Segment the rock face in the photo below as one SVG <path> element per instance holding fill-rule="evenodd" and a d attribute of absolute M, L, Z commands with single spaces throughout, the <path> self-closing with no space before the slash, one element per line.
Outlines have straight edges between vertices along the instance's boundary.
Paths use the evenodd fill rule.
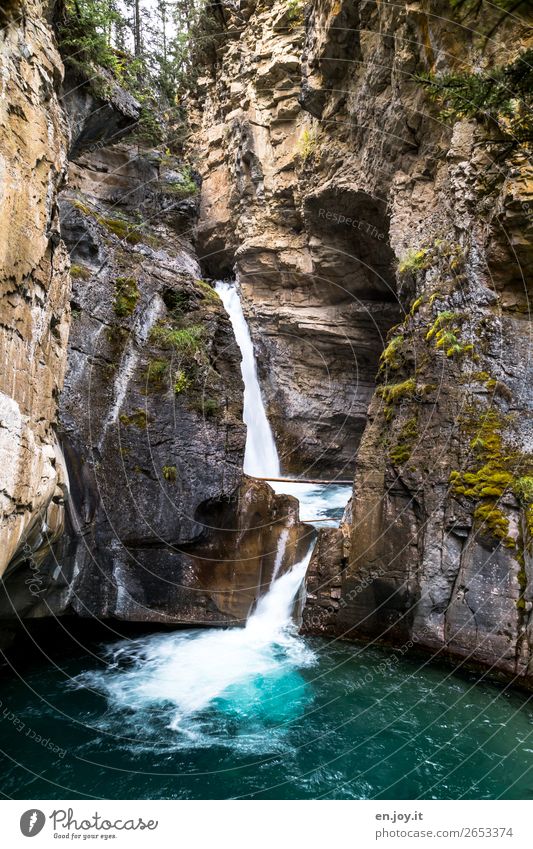
<path fill-rule="evenodd" d="M 373 391 L 379 356 L 387 331 L 400 315 L 394 292 L 393 254 L 388 242 L 389 225 L 386 204 L 374 180 L 356 180 L 353 172 L 336 178 L 330 165 L 320 168 L 320 186 L 316 180 L 317 134 L 301 105 L 301 55 L 305 39 L 302 10 L 287 11 L 285 3 L 261 2 L 234 10 L 233 4 L 222 4 L 226 25 L 218 62 L 211 75 L 200 80 L 199 94 L 204 107 L 195 124 L 203 182 L 197 245 L 202 264 L 213 277 L 225 276 L 235 266 L 260 365 L 262 385 L 284 470 L 345 477 L 345 470 L 353 468 L 354 455 L 365 425 L 367 408 Z"/>
<path fill-rule="evenodd" d="M 532 408 L 528 294 L 531 259 L 531 173 L 526 150 L 518 144 L 491 143 L 495 130 L 475 121 L 444 122 L 414 75 L 505 66 L 528 46 L 528 32 L 517 20 L 502 24 L 485 44 L 481 61 L 471 33 L 494 22 L 483 19 L 458 22 L 447 2 L 393 6 L 347 0 L 316 0 L 303 15 L 277 2 L 259 2 L 236 11 L 223 3 L 226 27 L 215 66 L 199 86 L 206 108 L 195 124 L 207 139 L 199 244 L 206 268 L 226 270 L 235 262 L 263 365 L 263 383 L 278 440 L 285 448 L 285 468 L 302 468 L 295 454 L 320 471 L 339 472 L 357 450 L 353 499 L 341 529 L 321 533 L 309 571 L 304 626 L 306 633 L 378 639 L 400 646 L 413 639 L 420 647 L 487 667 L 520 682 L 532 683 Z"/>
<path fill-rule="evenodd" d="M 136 144 L 108 144 L 135 126 L 140 106 L 114 83 L 104 96 L 70 71 L 61 90 L 70 128 L 69 187 L 61 195 L 61 233 L 71 258 L 72 293 L 67 272 L 68 256 L 59 234 L 56 195 L 65 173 L 67 126 L 57 98 L 63 71 L 37 4 L 27 4 L 24 11 L 36 13 L 34 24 L 10 22 L 2 35 L 6 66 L 2 150 L 5 177 L 1 220 L 11 228 L 2 261 L 5 310 L 0 331 L 7 393 L 2 397 L 1 448 L 8 481 L 3 489 L 2 564 L 10 563 L 0 602 L 0 617 L 5 627 L 18 618 L 68 614 L 170 624 L 219 624 L 243 622 L 257 599 L 268 587 L 275 567 L 283 572 L 309 543 L 310 529 L 299 522 L 297 502 L 241 475 L 245 439 L 239 352 L 220 299 L 202 276 L 189 238 L 198 207 L 198 179 L 171 154 L 142 153 Z M 53 429 L 66 364 L 69 305 L 72 312 L 66 379 L 60 402 L 59 444 Z"/>
<path fill-rule="evenodd" d="M 57 96 L 62 76 L 62 67 L 44 11 L 47 5 L 34 0 L 4 4 L 0 17 L 0 65 L 2 69 L 0 105 L 0 463 L 0 575 L 30 555 L 36 568 L 63 529 L 65 476 L 55 431 L 57 405 L 66 363 L 69 316 L 69 284 L 67 255 L 59 236 L 56 197 L 65 175 L 67 127 Z"/>
<path fill-rule="evenodd" d="M 196 185 L 173 157 L 139 153 L 137 147 L 124 144 L 85 152 L 69 164 L 69 189 L 61 197 L 61 230 L 72 260 L 72 315 L 68 367 L 60 408 L 61 436 L 70 488 L 68 530 L 40 571 L 38 592 L 30 586 L 31 566 L 19 568 L 8 585 L 9 594 L 26 616 L 70 614 L 169 624 L 218 624 L 244 622 L 255 600 L 269 584 L 282 531 L 287 527 L 290 538 L 281 565 L 284 569 L 305 543 L 306 528 L 299 524 L 297 501 L 276 496 L 268 485 L 241 478 L 246 429 L 242 422 L 242 388 L 239 352 L 219 296 L 200 276 L 200 270 L 187 236 L 196 207 Z"/>

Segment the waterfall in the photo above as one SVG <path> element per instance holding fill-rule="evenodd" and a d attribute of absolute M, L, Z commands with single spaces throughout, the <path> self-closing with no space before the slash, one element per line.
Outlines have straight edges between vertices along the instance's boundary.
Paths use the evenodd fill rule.
<path fill-rule="evenodd" d="M 284 559 L 286 549 L 289 537 L 290 527 L 286 526 L 281 532 L 278 540 L 278 544 L 276 554 L 270 586 L 272 586 L 276 580 Z"/>
<path fill-rule="evenodd" d="M 172 634 L 156 634 L 118 643 L 110 647 L 105 668 L 85 673 L 72 680 L 72 686 L 93 688 L 107 696 L 110 716 L 115 714 L 127 722 L 129 716 L 136 734 L 137 728 L 150 729 L 160 738 L 160 717 L 164 716 L 168 728 L 178 733 L 172 736 L 178 746 L 210 746 L 217 731 L 209 723 L 215 716 L 217 728 L 224 727 L 224 717 L 240 723 L 251 717 L 257 717 L 267 724 L 274 722 L 281 723 L 300 714 L 306 698 L 306 685 L 299 670 L 316 662 L 316 654 L 298 634 L 293 619 L 296 598 L 305 576 L 313 548 L 286 573 L 278 577 L 289 541 L 289 528 L 285 527 L 279 536 L 271 583 L 243 628 L 178 631 Z M 248 474 L 264 477 L 280 477 L 279 459 L 261 395 L 252 343 L 235 283 L 218 282 L 216 287 L 230 318 L 242 356 L 241 370 L 244 382 L 244 421 L 248 425 L 244 469 Z M 320 520 L 321 511 L 327 519 L 335 501 L 339 487 L 328 487 L 324 493 L 306 485 L 292 484 L 298 491 L 303 509 Z M 221 744 L 235 746 L 239 736 L 232 731 L 216 737 Z M 123 394 L 116 388 L 113 415 L 122 402 Z M 282 481 L 277 491 L 290 492 L 289 485 Z M 345 487 L 347 500 L 350 487 Z"/>
<path fill-rule="evenodd" d="M 238 346 L 242 354 L 241 369 L 244 385 L 244 408 L 243 419 L 247 427 L 247 434 L 244 463 L 244 472 L 252 476 L 265 477 L 280 477 L 280 464 L 271 428 L 266 413 L 261 393 L 253 345 L 248 326 L 243 313 L 240 297 L 235 283 L 218 281 L 215 288 L 221 299 L 230 319 Z"/>
<path fill-rule="evenodd" d="M 108 662 L 104 669 L 85 673 L 73 680 L 72 686 L 93 688 L 105 694 L 113 708 L 146 712 L 148 723 L 155 709 L 166 703 L 172 707 L 168 727 L 188 735 L 196 729 L 195 715 L 212 705 L 224 703 L 224 709 L 238 715 L 263 699 L 265 677 L 276 680 L 292 671 L 315 662 L 315 653 L 296 635 L 292 617 L 296 597 L 311 556 L 311 548 L 304 558 L 275 582 L 269 592 L 261 598 L 254 613 L 249 618 L 245 628 L 236 629 L 177 632 L 173 634 L 158 634 L 120 642 L 112 646 L 108 653 Z"/>

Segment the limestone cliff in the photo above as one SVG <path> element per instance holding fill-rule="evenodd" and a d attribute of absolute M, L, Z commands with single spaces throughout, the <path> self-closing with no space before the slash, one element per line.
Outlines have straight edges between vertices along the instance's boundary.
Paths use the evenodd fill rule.
<path fill-rule="evenodd" d="M 362 181 L 357 186 L 351 169 L 341 182 L 331 182 L 329 172 L 340 165 L 338 151 L 329 151 L 326 138 L 322 156 L 332 159 L 317 166 L 319 153 L 309 114 L 301 108 L 301 57 L 305 39 L 303 5 L 261 2 L 254 4 L 223 4 L 225 22 L 216 65 L 199 82 L 199 97 L 204 107 L 194 124 L 203 188 L 197 240 L 199 256 L 208 272 L 219 277 L 235 265 L 259 357 L 269 414 L 285 470 L 306 471 L 309 476 L 343 474 L 351 469 L 364 425 L 385 334 L 400 316 L 394 293 L 385 198 Z M 310 191 L 319 173 L 323 187 L 319 193 Z M 348 226 L 338 219 L 343 215 L 350 218 Z"/>
<path fill-rule="evenodd" d="M 46 596 L 46 606 L 84 616 L 115 617 L 128 620 L 202 624 L 243 621 L 272 571 L 279 534 L 286 524 L 292 526 L 293 551 L 305 529 L 298 526 L 297 503 L 275 496 L 269 486 L 241 480 L 246 428 L 242 422 L 242 388 L 239 352 L 219 297 L 202 276 L 189 239 L 198 189 L 188 168 L 167 153 L 141 152 L 135 145 L 121 144 L 86 152 L 70 164 L 70 191 L 62 196 L 62 231 L 73 261 L 73 319 L 69 350 L 69 363 L 61 405 L 61 430 L 71 484 L 69 532 L 57 553 L 63 576 Z M 35 607 L 32 616 L 45 612 Z"/>
<path fill-rule="evenodd" d="M 501 21 L 498 8 L 465 18 L 447 2 L 382 4 L 344 0 L 317 0 L 305 6 L 272 2 L 222 4 L 225 27 L 214 64 L 199 85 L 205 108 L 195 122 L 199 139 L 207 139 L 199 245 L 207 269 L 236 266 L 263 361 L 263 382 L 278 440 L 285 447 L 284 468 L 310 467 L 340 473 L 356 452 L 354 495 L 341 530 L 322 532 L 309 572 L 304 625 L 306 632 L 386 640 L 399 646 L 414 636 L 419 646 L 486 666 L 521 681 L 532 681 L 532 624 L 531 505 L 533 494 L 531 427 L 532 408 L 529 307 L 531 250 L 531 176 L 527 146 L 488 119 L 442 117 L 423 82 L 424 77 L 476 71 L 490 75 L 516 62 L 531 44 L 529 22 L 521 17 Z"/>
<path fill-rule="evenodd" d="M 58 400 L 65 370 L 69 316 L 69 285 L 67 256 L 59 235 L 56 197 L 66 174 L 67 126 L 57 97 L 63 70 L 45 14 L 46 4 L 36 0 L 22 0 L 4 5 L 0 15 L 0 64 L 2 68 L 0 99 L 0 463 L 0 574 L 30 555 L 37 565 L 63 528 L 65 476 L 54 428 L 56 421 Z"/>
<path fill-rule="evenodd" d="M 2 584 L 0 616 L 4 627 L 20 618 L 66 615 L 171 623 L 218 624 L 243 621 L 271 579 L 281 532 L 287 529 L 283 569 L 303 552 L 310 529 L 299 523 L 297 501 L 275 495 L 269 486 L 242 477 L 245 436 L 239 354 L 227 316 L 213 288 L 203 280 L 190 237 L 197 210 L 199 177 L 167 150 L 144 149 L 130 136 L 139 117 L 139 104 L 104 70 L 105 85 L 95 86 L 80 63 L 63 78 L 63 68 L 39 3 L 11 6 L 2 33 L 3 100 L 0 145 L 2 156 L 2 317 L 0 337 L 4 367 L 0 443 L 2 451 L 2 567 L 11 564 Z M 61 232 L 71 261 L 72 293 L 65 247 L 60 237 L 56 198 L 65 176 L 68 149 L 68 187 L 61 193 Z M 65 384 L 60 399 L 58 439 L 55 434 L 58 401 L 65 372 L 69 307 L 72 314 Z"/>

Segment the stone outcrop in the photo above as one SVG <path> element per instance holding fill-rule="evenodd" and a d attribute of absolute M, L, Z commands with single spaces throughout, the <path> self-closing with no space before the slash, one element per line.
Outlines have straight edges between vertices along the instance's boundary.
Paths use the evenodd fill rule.
<path fill-rule="evenodd" d="M 0 64 L 2 68 L 0 99 L 0 446 L 0 574 L 15 567 L 20 560 L 30 555 L 38 565 L 62 530 L 64 514 L 65 473 L 55 431 L 58 400 L 66 363 L 69 310 L 68 259 L 59 235 L 56 197 L 65 177 L 67 126 L 58 98 L 63 69 L 45 13 L 48 4 L 33 0 L 3 4 L 0 19 Z"/>
<path fill-rule="evenodd" d="M 287 19 L 287 7 L 277 2 L 222 6 L 227 27 L 214 65 L 199 86 L 206 107 L 194 126 L 207 140 L 198 248 L 210 273 L 227 270 L 235 263 L 261 359 L 263 384 L 278 441 L 285 449 L 285 468 L 303 468 L 293 455 L 320 470 L 339 473 L 356 453 L 354 494 L 341 529 L 322 531 L 308 572 L 305 632 L 385 641 L 400 646 L 413 637 L 420 647 L 498 671 L 520 682 L 532 682 L 532 580 L 531 549 L 533 489 L 528 295 L 531 291 L 531 173 L 526 149 L 494 137 L 494 128 L 474 120 L 443 121 L 416 75 L 487 69 L 509 64 L 529 45 L 529 30 L 517 20 L 503 22 L 481 46 L 471 33 L 491 29 L 500 12 L 459 22 L 447 2 L 390 6 L 349 0 L 317 0 Z"/>
<path fill-rule="evenodd" d="M 241 478 L 246 430 L 242 422 L 242 389 L 240 355 L 221 301 L 210 285 L 203 280 L 189 238 L 196 207 L 197 186 L 186 167 L 172 156 L 140 153 L 136 145 L 123 144 L 87 150 L 70 163 L 69 188 L 61 197 L 61 231 L 71 256 L 72 316 L 67 375 L 61 399 L 60 432 L 70 486 L 67 531 L 35 578 L 31 562 L 22 565 L 5 585 L 12 604 L 28 618 L 56 613 L 168 624 L 218 624 L 244 622 L 256 599 L 268 587 L 283 529 L 290 535 L 280 567 L 284 570 L 304 544 L 308 530 L 299 523 L 297 501 L 275 495 L 268 485 Z"/>
<path fill-rule="evenodd" d="M 353 173 L 328 180 L 331 164 L 320 164 L 321 185 L 316 187 L 316 156 L 327 157 L 327 143 L 320 155 L 309 114 L 301 108 L 301 56 L 305 38 L 303 6 L 287 10 L 284 3 L 260 2 L 253 6 L 242 3 L 238 11 L 230 4 L 223 4 L 226 26 L 216 66 L 198 83 L 203 112 L 194 119 L 195 143 L 203 182 L 197 246 L 202 265 L 215 278 L 236 272 L 258 356 L 264 394 L 284 470 L 342 477 L 352 465 L 366 420 L 366 412 L 374 387 L 379 355 L 388 329 L 398 320 L 386 203 L 375 183 L 362 179 L 358 186 Z"/>
<path fill-rule="evenodd" d="M 6 27 L 3 47 L 10 76 L 5 77 L 4 169 L 3 222 L 11 227 L 3 258 L 6 313 L 2 314 L 6 392 L 3 398 L 1 441 L 6 483 L 3 557 L 10 566 L 1 588 L 0 615 L 4 629 L 19 618 L 70 615 L 172 624 L 219 624 L 243 622 L 277 570 L 284 571 L 310 542 L 311 529 L 299 523 L 297 501 L 242 476 L 245 436 L 239 354 L 228 318 L 214 289 L 203 280 L 190 238 L 198 208 L 199 177 L 174 156 L 115 139 L 134 127 L 140 106 L 103 71 L 96 87 L 70 68 L 61 88 L 61 102 L 68 118 L 70 134 L 57 95 L 64 71 L 44 22 L 36 17 L 33 24 L 12 22 Z M 70 255 L 72 291 L 68 274 L 68 256 L 59 234 L 56 194 L 64 178 L 67 146 L 70 158 L 68 187 L 61 195 L 61 234 Z M 67 356 L 67 329 L 72 312 L 66 379 L 60 402 L 59 441 L 53 429 Z M 35 3 L 24 11 L 40 12 Z"/>

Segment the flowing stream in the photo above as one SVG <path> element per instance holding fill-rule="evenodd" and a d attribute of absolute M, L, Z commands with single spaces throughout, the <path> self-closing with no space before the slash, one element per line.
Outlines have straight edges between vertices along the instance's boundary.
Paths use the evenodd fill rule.
<path fill-rule="evenodd" d="M 315 654 L 297 634 L 297 628 L 293 621 L 293 610 L 312 552 L 312 546 L 304 558 L 279 578 L 289 532 L 284 530 L 280 535 L 271 584 L 243 629 L 183 631 L 172 634 L 150 636 L 112 646 L 107 653 L 108 665 L 103 671 L 84 673 L 74 679 L 72 686 L 92 689 L 105 695 L 111 709 L 118 711 L 133 708 L 143 714 L 162 704 L 169 706 L 168 729 L 182 735 L 188 741 L 202 739 L 203 712 L 216 703 L 218 709 L 238 715 L 258 709 L 265 680 L 273 681 L 314 662 Z M 216 288 L 226 307 L 242 356 L 241 368 L 244 384 L 244 421 L 248 425 L 244 469 L 250 475 L 280 477 L 280 463 L 261 394 L 252 342 L 235 284 L 218 282 Z M 319 505 L 315 486 L 302 489 L 304 510 L 320 514 L 341 508 L 337 503 L 332 506 L 324 494 Z M 279 484 L 280 491 L 284 491 L 284 484 Z"/>
<path fill-rule="evenodd" d="M 532 756 L 533 713 L 526 697 L 467 675 L 385 650 L 300 637 L 292 614 L 312 551 L 285 573 L 278 577 L 287 537 L 280 535 L 273 580 L 244 628 L 196 630 L 154 633 L 101 646 L 84 638 L 82 647 L 66 629 L 61 641 L 45 649 L 45 662 L 30 655 L 23 673 L 12 677 L 3 688 L 0 718 L 0 758 L 3 777 L 2 790 L 8 797 L 44 799 L 87 798 L 219 799 L 224 798 L 370 798 L 393 799 L 434 798 L 533 798 L 532 782 L 525 764 Z M 228 310 L 243 356 L 242 372 L 245 383 L 244 417 L 248 427 L 245 470 L 252 475 L 279 477 L 279 460 L 261 396 L 251 340 L 235 286 L 221 282 L 216 287 Z M 299 496 L 301 517 L 326 524 L 337 524 L 349 494 L 349 487 L 280 483 L 275 488 Z"/>
<path fill-rule="evenodd" d="M 250 476 L 280 477 L 280 463 L 271 428 L 267 416 L 261 393 L 254 351 L 249 329 L 243 313 L 241 301 L 235 284 L 219 280 L 215 287 L 224 305 L 230 319 L 238 346 L 242 355 L 241 369 L 244 385 L 244 403 L 243 418 L 247 428 L 247 437 L 244 461 L 244 472 Z"/>

